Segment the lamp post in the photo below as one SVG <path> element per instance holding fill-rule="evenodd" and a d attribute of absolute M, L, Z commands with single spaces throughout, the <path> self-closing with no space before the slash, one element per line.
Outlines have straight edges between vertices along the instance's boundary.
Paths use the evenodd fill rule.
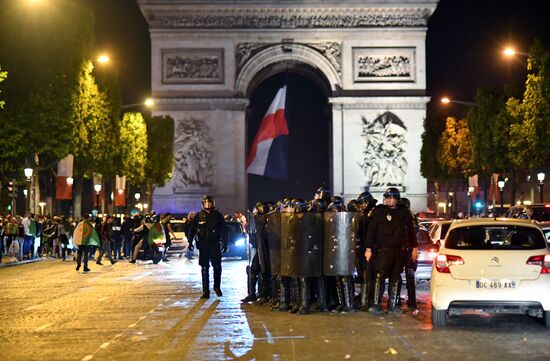
<path fill-rule="evenodd" d="M 94 189 L 96 193 L 96 204 L 99 212 L 100 204 L 100 194 L 102 187 L 102 185 L 98 183 L 94 185 Z"/>
<path fill-rule="evenodd" d="M 504 214 L 504 204 L 503 195 L 504 191 L 505 181 L 501 179 L 499 179 L 497 183 L 499 189 L 500 195 L 500 202 L 501 214 Z"/>
<path fill-rule="evenodd" d="M 454 218 L 453 212 L 454 206 L 453 198 L 454 196 L 454 192 L 448 192 L 448 198 L 449 214 L 451 218 Z"/>
<path fill-rule="evenodd" d="M 544 184 L 545 174 L 544 172 L 540 172 L 537 174 L 537 178 L 539 182 L 540 204 L 544 202 L 543 197 L 543 188 Z"/>
<path fill-rule="evenodd" d="M 472 217 L 471 216 L 471 215 L 472 193 L 474 192 L 475 188 L 476 187 L 470 186 L 468 188 L 467 198 L 468 196 L 468 203 L 467 207 L 468 213 L 468 218 Z"/>
<path fill-rule="evenodd" d="M 29 211 L 30 211 L 30 196 L 28 196 L 28 192 L 31 192 L 30 194 L 32 195 L 32 191 L 31 186 L 32 188 L 32 183 L 33 169 L 31 168 L 25 168 L 24 170 L 24 174 L 27 179 L 28 185 L 27 193 L 25 193 L 26 201 L 26 210 Z"/>

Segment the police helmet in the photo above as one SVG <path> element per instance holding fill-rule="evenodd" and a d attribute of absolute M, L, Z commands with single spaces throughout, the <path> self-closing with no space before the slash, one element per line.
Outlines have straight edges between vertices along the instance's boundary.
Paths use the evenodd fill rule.
<path fill-rule="evenodd" d="M 349 201 L 347 205 L 347 211 L 352 212 L 356 212 L 358 210 L 357 207 L 357 201 L 353 199 Z"/>
<path fill-rule="evenodd" d="M 314 199 L 310 201 L 308 207 L 308 211 L 315 212 L 322 212 L 326 210 L 327 206 L 327 204 L 325 200 L 321 199 Z"/>
<path fill-rule="evenodd" d="M 344 201 L 342 197 L 340 196 L 333 196 L 331 199 L 331 203 L 340 204 L 344 204 Z"/>
<path fill-rule="evenodd" d="M 397 200 L 400 200 L 400 193 L 398 189 L 394 187 L 391 187 L 387 189 L 384 194 L 383 193 L 384 198 L 393 198 Z"/>
<path fill-rule="evenodd" d="M 369 204 L 375 202 L 377 202 L 376 201 L 370 192 L 363 192 L 359 194 L 357 198 L 357 203 L 360 204 Z"/>
<path fill-rule="evenodd" d="M 410 209 L 411 206 L 410 201 L 408 198 L 401 198 L 401 203 L 406 207 L 408 208 L 406 209 Z"/>
<path fill-rule="evenodd" d="M 333 202 L 328 205 L 327 210 L 329 212 L 343 212 L 347 211 L 347 209 L 343 202 L 341 202 L 335 201 L 337 202 Z"/>
<path fill-rule="evenodd" d="M 205 207 L 205 203 L 208 202 L 212 205 L 211 208 L 214 208 L 215 204 L 215 202 L 213 196 L 209 195 L 204 195 L 202 198 L 201 204 L 204 209 Z"/>
<path fill-rule="evenodd" d="M 296 213 L 300 212 L 304 212 L 307 210 L 307 206 L 306 202 L 303 199 L 299 198 L 295 198 L 291 200 L 288 206 L 289 209 L 290 207 L 290 211 L 296 212 Z"/>
<path fill-rule="evenodd" d="M 325 201 L 329 201 L 332 195 L 331 191 L 326 187 L 324 186 L 320 186 L 322 187 L 319 187 L 315 194 L 315 199 L 324 199 Z"/>
<path fill-rule="evenodd" d="M 257 202 L 255 206 L 257 215 L 258 214 L 263 214 L 267 213 L 268 209 L 267 204 L 264 202 L 260 201 L 258 202 Z"/>

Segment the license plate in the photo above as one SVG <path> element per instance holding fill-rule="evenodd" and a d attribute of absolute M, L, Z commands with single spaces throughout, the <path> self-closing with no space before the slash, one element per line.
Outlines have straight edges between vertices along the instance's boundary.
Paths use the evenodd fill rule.
<path fill-rule="evenodd" d="M 511 289 L 516 288 L 516 282 L 511 280 L 480 280 L 476 281 L 476 288 L 481 289 Z"/>

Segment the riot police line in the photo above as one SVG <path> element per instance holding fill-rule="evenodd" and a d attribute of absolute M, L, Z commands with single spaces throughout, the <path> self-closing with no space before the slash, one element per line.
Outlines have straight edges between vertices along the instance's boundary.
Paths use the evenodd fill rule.
<path fill-rule="evenodd" d="M 275 205 L 262 202 L 257 202 L 254 213 L 250 215 L 249 228 L 250 251 L 247 269 L 248 281 L 248 295 L 242 301 L 270 305 L 274 310 L 287 311 L 294 313 L 305 314 L 313 310 L 320 312 L 332 311 L 339 312 L 350 312 L 358 310 L 379 312 L 381 300 L 384 289 L 377 280 L 384 273 L 376 268 L 374 256 L 369 262 L 365 258 L 365 244 L 370 216 L 375 208 L 382 208 L 386 206 L 376 206 L 377 202 L 368 191 L 361 193 L 358 198 L 345 205 L 341 197 L 331 197 L 328 190 L 320 188 L 314 199 L 308 203 L 300 199 L 286 199 Z M 400 299 L 390 284 L 389 301 L 390 312 Z M 416 310 L 416 297 L 409 292 L 409 301 L 415 301 L 408 307 Z M 411 253 L 400 248 L 403 258 L 403 266 Z M 360 291 L 356 296 L 355 287 L 355 279 L 360 283 Z M 407 290 L 414 292 L 415 287 L 408 285 Z M 375 298 L 375 287 L 378 294 Z"/>

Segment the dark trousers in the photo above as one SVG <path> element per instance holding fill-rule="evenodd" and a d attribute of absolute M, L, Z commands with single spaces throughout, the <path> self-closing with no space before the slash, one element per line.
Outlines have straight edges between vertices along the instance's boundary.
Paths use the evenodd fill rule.
<path fill-rule="evenodd" d="M 132 239 L 132 238 L 131 234 L 123 234 L 123 245 L 124 257 L 127 258 L 131 257 Z"/>
<path fill-rule="evenodd" d="M 114 254 L 114 258 L 116 259 L 120 259 L 121 257 L 121 256 L 122 239 L 118 238 L 114 240 L 114 250 L 113 248 Z"/>
<path fill-rule="evenodd" d="M 108 259 L 109 259 L 111 263 L 114 263 L 114 261 L 112 257 L 111 252 L 110 240 L 102 240 L 101 243 L 101 247 L 98 259 L 97 258 L 97 263 L 101 263 L 101 262 L 103 255 L 106 255 Z"/>
<path fill-rule="evenodd" d="M 88 269 L 88 258 L 89 248 L 91 247 L 84 245 L 80 245 L 79 247 L 78 245 L 77 258 L 77 265 L 80 266 L 83 258 L 84 268 L 85 270 Z"/>
<path fill-rule="evenodd" d="M 399 281 L 400 275 L 403 269 L 403 254 L 401 250 L 397 249 L 383 248 L 379 248 L 376 260 L 376 269 L 378 274 L 384 279 L 389 278 L 390 285 L 391 284 Z"/>
<path fill-rule="evenodd" d="M 214 274 L 214 289 L 219 289 L 221 282 L 221 273 L 222 269 L 221 264 L 221 253 L 220 244 L 217 242 L 208 243 L 204 242 L 199 242 L 199 264 L 201 267 L 201 271 L 203 288 L 203 292 L 208 292 L 209 286 L 209 265 L 211 264 L 213 268 Z"/>

